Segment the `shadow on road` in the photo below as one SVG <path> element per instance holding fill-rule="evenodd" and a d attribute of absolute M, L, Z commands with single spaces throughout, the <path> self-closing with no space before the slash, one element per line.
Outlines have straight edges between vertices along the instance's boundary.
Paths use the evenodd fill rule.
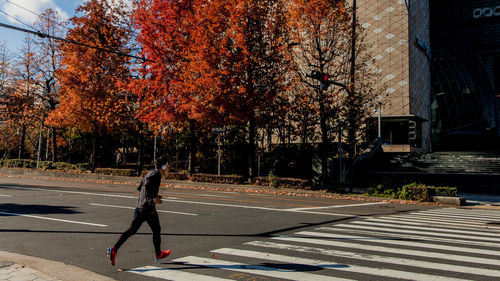
<path fill-rule="evenodd" d="M 0 216 L 12 216 L 7 213 L 23 214 L 21 215 L 34 214 L 76 214 L 82 212 L 74 211 L 74 207 L 66 206 L 37 205 L 27 204 L 29 205 L 10 203 L 2 203 L 0 206 Z"/>

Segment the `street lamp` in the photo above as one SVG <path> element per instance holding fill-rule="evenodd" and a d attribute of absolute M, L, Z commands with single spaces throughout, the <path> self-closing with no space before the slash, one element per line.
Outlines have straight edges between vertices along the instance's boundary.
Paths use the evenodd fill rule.
<path fill-rule="evenodd" d="M 381 142 L 382 133 L 381 126 L 381 109 L 382 105 L 381 98 L 382 100 L 381 96 L 377 96 L 376 100 L 378 101 L 378 107 L 377 111 L 378 115 L 378 137 Z"/>
<path fill-rule="evenodd" d="M 338 146 L 339 164 L 339 183 L 342 183 L 343 181 L 343 176 L 342 157 L 342 127 L 344 123 L 343 121 L 339 121 L 338 124 Z"/>

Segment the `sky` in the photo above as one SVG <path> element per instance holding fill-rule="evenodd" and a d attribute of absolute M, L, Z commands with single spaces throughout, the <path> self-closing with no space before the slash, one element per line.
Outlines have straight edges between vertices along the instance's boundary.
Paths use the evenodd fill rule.
<path fill-rule="evenodd" d="M 82 4 L 83 0 L 4 0 L 0 0 L 0 23 L 2 23 L 26 29 L 30 29 L 29 27 L 21 23 L 22 22 L 31 25 L 36 19 L 38 14 L 40 14 L 49 8 L 51 8 L 59 12 L 63 19 L 66 20 L 73 16 L 77 7 Z M 0 27 L 0 42 L 6 45 L 8 50 L 13 53 L 17 53 L 22 47 L 26 33 L 9 29 L 4 27 Z M 6 13 L 12 17 L 7 16 L 5 13 Z"/>

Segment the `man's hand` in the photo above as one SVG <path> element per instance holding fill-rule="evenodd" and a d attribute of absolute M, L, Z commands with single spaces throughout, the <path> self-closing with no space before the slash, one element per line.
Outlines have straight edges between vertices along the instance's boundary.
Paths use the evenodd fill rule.
<path fill-rule="evenodd" d="M 158 197 L 153 198 L 153 202 L 156 204 L 162 204 L 161 196 L 156 196 Z"/>

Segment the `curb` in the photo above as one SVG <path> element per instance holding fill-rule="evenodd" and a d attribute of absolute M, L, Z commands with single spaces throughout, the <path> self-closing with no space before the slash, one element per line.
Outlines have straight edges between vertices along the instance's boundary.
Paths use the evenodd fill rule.
<path fill-rule="evenodd" d="M 466 198 L 462 197 L 457 197 L 439 196 L 432 196 L 431 199 L 433 202 L 443 204 L 455 206 L 465 206 L 466 204 Z"/>
<path fill-rule="evenodd" d="M 13 253 L 4 251 L 0 251 L 0 260 L 12 262 L 19 266 L 31 269 L 40 272 L 41 278 L 49 276 L 54 280 L 71 281 L 75 280 L 86 281 L 114 281 L 110 278 L 78 267 L 77 266 L 65 264 L 61 262 L 53 261 L 40 258 Z"/>

